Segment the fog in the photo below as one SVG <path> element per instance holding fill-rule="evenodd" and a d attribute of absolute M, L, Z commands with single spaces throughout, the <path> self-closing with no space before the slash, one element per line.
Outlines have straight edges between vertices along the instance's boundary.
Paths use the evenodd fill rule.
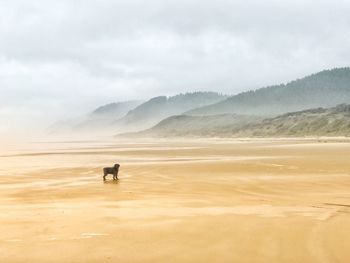
<path fill-rule="evenodd" d="M 165 1 L 157 0 L 144 1 L 138 0 L 119 1 L 107 0 L 62 0 L 58 1 L 48 0 L 1 0 L 0 8 L 0 134 L 27 134 L 29 130 L 41 131 L 56 120 L 80 116 L 103 104 L 130 99 L 147 99 L 153 96 L 174 94 L 192 91 L 217 91 L 230 94 L 291 80 L 328 68 L 348 66 L 350 59 L 350 1 L 299 0 L 231 1 L 169 0 Z"/>

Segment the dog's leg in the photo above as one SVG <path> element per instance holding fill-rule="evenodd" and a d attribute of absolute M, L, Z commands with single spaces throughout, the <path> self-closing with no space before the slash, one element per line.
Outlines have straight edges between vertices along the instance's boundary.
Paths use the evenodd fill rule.
<path fill-rule="evenodd" d="M 106 181 L 106 178 L 107 174 L 105 173 L 104 172 L 103 180 Z"/>

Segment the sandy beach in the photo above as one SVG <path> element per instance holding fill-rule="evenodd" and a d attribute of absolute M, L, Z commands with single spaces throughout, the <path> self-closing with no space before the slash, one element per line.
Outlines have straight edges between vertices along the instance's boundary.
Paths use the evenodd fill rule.
<path fill-rule="evenodd" d="M 142 140 L 136 141 L 120 140 L 36 142 L 15 146 L 9 146 L 0 150 L 0 262 L 179 262 L 350 262 L 350 160 L 350 140 L 340 139 L 274 139 Z M 119 180 L 102 182 L 102 168 L 117 163 L 121 164 Z"/>

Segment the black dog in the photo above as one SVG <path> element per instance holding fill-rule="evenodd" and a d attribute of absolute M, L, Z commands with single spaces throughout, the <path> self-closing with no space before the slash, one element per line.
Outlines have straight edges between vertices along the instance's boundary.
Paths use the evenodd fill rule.
<path fill-rule="evenodd" d="M 116 164 L 112 167 L 107 167 L 103 168 L 103 172 L 104 174 L 103 179 L 105 182 L 107 174 L 112 174 L 113 176 L 113 180 L 119 179 L 118 178 L 118 174 L 120 165 L 118 164 Z"/>

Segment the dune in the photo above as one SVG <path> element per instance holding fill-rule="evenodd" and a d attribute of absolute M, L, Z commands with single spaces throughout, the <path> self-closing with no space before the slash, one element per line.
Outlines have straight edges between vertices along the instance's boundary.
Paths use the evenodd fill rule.
<path fill-rule="evenodd" d="M 186 139 L 130 140 L 126 139 L 93 141 L 34 142 L 0 150 L 0 262 L 214 262 L 349 262 L 350 222 L 350 140 L 346 138 L 304 138 L 254 139 L 243 138 L 239 139 Z M 102 179 L 102 168 L 116 162 L 121 163 L 119 181 L 108 180 L 105 184 Z"/>

